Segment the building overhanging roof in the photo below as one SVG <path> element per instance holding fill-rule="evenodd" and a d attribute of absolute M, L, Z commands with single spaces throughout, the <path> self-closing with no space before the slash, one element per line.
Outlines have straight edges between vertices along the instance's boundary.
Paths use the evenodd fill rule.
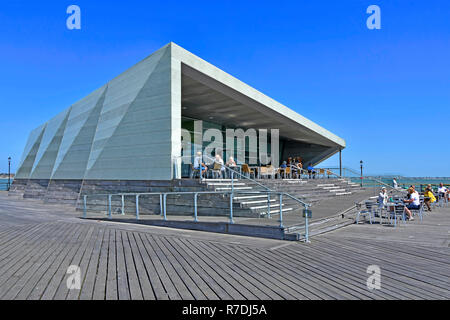
<path fill-rule="evenodd" d="M 201 114 L 207 116 L 212 114 L 216 120 L 226 124 L 236 124 L 240 127 L 263 128 L 280 128 L 280 136 L 294 140 L 320 144 L 332 147 L 345 148 L 346 141 L 310 120 L 218 68 L 193 54 L 174 43 L 170 43 L 172 58 L 181 62 L 181 69 L 183 77 L 182 91 L 184 97 L 182 103 L 186 109 L 182 113 L 194 116 Z M 229 98 L 228 103 L 224 97 Z"/>

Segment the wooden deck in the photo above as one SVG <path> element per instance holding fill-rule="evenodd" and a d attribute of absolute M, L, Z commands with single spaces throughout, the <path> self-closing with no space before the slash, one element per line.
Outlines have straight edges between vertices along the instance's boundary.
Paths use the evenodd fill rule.
<path fill-rule="evenodd" d="M 313 238 L 310 244 L 138 225 L 80 219 L 78 214 L 63 206 L 45 205 L 37 201 L 11 199 L 4 193 L 0 193 L 0 299 L 106 299 L 119 300 L 136 299 L 190 299 L 202 300 L 211 299 L 262 299 L 266 300 L 321 299 L 450 299 L 450 208 L 441 209 L 426 216 L 423 222 L 415 221 L 395 228 L 376 225 L 353 225 Z M 69 290 L 66 285 L 67 269 L 71 264 L 81 267 L 81 290 Z M 370 291 L 366 285 L 368 275 L 365 271 L 369 265 L 378 265 L 381 269 L 381 289 Z"/>

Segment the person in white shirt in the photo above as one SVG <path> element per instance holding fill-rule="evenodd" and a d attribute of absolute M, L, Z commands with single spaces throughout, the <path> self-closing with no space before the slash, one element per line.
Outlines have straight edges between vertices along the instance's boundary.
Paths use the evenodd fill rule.
<path fill-rule="evenodd" d="M 218 153 L 215 157 L 215 161 L 213 162 L 220 164 L 221 166 L 221 176 L 224 176 L 225 173 L 223 172 L 225 171 L 224 162 L 222 158 Z"/>
<path fill-rule="evenodd" d="M 206 171 L 207 173 L 207 168 L 203 162 L 202 159 L 202 154 L 201 152 L 197 152 L 197 156 L 194 159 L 194 169 L 199 170 L 201 166 L 202 176 L 203 177 L 205 177 Z"/>
<path fill-rule="evenodd" d="M 405 207 L 405 211 L 410 221 L 415 220 L 412 216 L 411 210 L 414 209 L 419 209 L 420 207 L 420 196 L 418 192 L 412 187 L 411 186 L 408 190 L 408 194 L 410 195 L 409 199 L 403 201 L 409 204 Z"/>
<path fill-rule="evenodd" d="M 394 177 L 393 180 L 393 186 L 396 190 L 398 188 L 398 184 L 396 179 Z"/>
<path fill-rule="evenodd" d="M 440 188 L 439 186 L 438 191 L 439 199 L 444 198 L 445 198 L 448 192 L 449 192 L 448 188 L 447 188 L 442 184 L 444 183 L 440 183 Z"/>
<path fill-rule="evenodd" d="M 379 208 L 383 208 L 387 203 L 388 197 L 385 186 L 384 188 L 383 186 L 380 193 L 379 192 L 378 200 L 378 204 Z"/>

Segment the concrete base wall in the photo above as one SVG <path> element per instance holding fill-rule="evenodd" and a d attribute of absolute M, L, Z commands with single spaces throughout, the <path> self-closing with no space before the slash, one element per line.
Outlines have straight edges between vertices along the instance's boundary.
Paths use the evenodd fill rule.
<path fill-rule="evenodd" d="M 174 192 L 188 192 L 207 191 L 206 185 L 199 184 L 198 180 L 186 179 L 163 181 L 155 180 L 151 181 L 121 180 L 24 180 L 16 179 L 9 194 L 25 198 L 41 199 L 46 203 L 54 203 L 72 205 L 81 211 L 84 205 L 84 195 L 87 195 L 87 208 L 89 212 L 106 213 L 108 209 L 108 194 L 128 193 L 132 195 L 124 196 L 124 210 L 126 214 L 136 214 L 136 199 L 133 193 Z M 218 194 L 202 194 L 198 196 L 197 213 L 200 216 L 228 216 L 230 211 L 229 197 Z M 166 205 L 168 215 L 177 216 L 185 216 L 194 215 L 194 194 L 168 195 Z M 144 215 L 161 215 L 160 195 L 141 195 L 139 199 L 139 214 Z M 237 217 L 258 217 L 258 214 L 240 206 L 238 203 L 233 203 L 233 214 Z M 111 202 L 112 214 L 122 213 L 122 196 L 113 196 Z"/>

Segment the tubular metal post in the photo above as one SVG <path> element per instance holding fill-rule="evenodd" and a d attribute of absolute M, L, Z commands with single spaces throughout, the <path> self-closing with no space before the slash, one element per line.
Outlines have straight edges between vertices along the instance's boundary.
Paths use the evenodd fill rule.
<path fill-rule="evenodd" d="M 280 228 L 283 228 L 283 223 L 282 208 L 282 202 L 283 196 L 281 192 L 280 194 L 279 199 L 280 205 L 279 203 L 280 209 Z"/>
<path fill-rule="evenodd" d="M 83 210 L 83 218 L 87 218 L 87 195 L 84 195 L 83 198 L 83 205 L 84 203 Z"/>
<path fill-rule="evenodd" d="M 167 208 L 166 204 L 167 194 L 164 194 L 163 197 L 163 211 L 164 219 L 166 222 L 167 218 Z"/>
<path fill-rule="evenodd" d="M 233 217 L 233 193 L 231 193 L 230 196 L 230 219 L 229 223 L 232 224 L 234 224 Z"/>
<path fill-rule="evenodd" d="M 110 195 L 108 195 L 108 218 L 111 219 L 112 219 L 111 201 L 112 196 Z"/>
<path fill-rule="evenodd" d="M 198 222 L 198 216 L 197 207 L 197 203 L 198 193 L 195 193 L 194 196 L 194 221 L 197 222 Z"/>
<path fill-rule="evenodd" d="M 271 218 L 271 213 L 270 209 L 271 211 L 270 204 L 270 191 L 267 196 L 268 200 L 268 205 L 267 203 L 268 207 L 267 209 L 268 217 L 269 218 Z"/>
<path fill-rule="evenodd" d="M 234 191 L 234 173 L 232 170 L 231 175 L 231 190 L 233 194 Z"/>
<path fill-rule="evenodd" d="M 125 207 L 124 196 L 123 194 L 121 198 L 122 210 L 122 215 L 125 215 Z"/>
<path fill-rule="evenodd" d="M 163 215 L 163 196 L 164 195 L 160 194 L 160 215 Z"/>
<path fill-rule="evenodd" d="M 308 222 L 309 222 L 308 214 L 306 214 L 305 217 L 305 242 L 309 243 L 309 226 Z M 307 205 L 304 206 L 307 211 L 309 209 Z"/>
<path fill-rule="evenodd" d="M 139 195 L 136 195 L 136 219 L 139 220 Z"/>

